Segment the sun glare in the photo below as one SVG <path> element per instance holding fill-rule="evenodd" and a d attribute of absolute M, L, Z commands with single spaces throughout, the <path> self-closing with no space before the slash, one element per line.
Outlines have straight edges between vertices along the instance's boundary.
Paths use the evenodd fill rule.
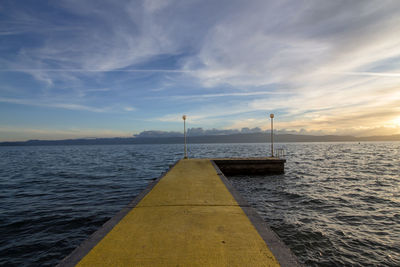
<path fill-rule="evenodd" d="M 396 118 L 391 121 L 391 125 L 395 126 L 396 127 L 400 127 L 400 116 Z"/>

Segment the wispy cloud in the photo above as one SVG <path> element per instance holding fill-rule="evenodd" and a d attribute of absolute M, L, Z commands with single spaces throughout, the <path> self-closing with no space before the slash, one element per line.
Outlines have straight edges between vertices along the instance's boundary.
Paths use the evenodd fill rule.
<path fill-rule="evenodd" d="M 357 0 L 353 1 L 271 1 L 257 0 L 248 2 L 238 1 L 191 1 L 183 3 L 175 1 L 120 1 L 118 5 L 108 1 L 60 1 L 29 5 L 12 1 L 5 3 L 3 9 L 7 11 L 0 20 L 0 34 L 4 40 L 0 56 L 0 75 L 4 85 L 0 86 L 0 101 L 15 104 L 106 113 L 122 111 L 138 120 L 155 123 L 153 128 L 163 127 L 173 131 L 180 121 L 181 113 L 187 112 L 193 123 L 206 127 L 262 126 L 265 113 L 275 112 L 281 126 L 289 129 L 304 128 L 313 131 L 323 130 L 329 132 L 362 129 L 377 129 L 386 125 L 400 114 L 397 106 L 400 100 L 399 90 L 400 64 L 400 3 L 396 1 Z M 112 124 L 112 119 L 101 122 Z"/>
<path fill-rule="evenodd" d="M 400 72 L 398 73 L 392 73 L 374 72 L 343 72 L 341 73 L 337 73 L 340 75 L 346 75 L 363 76 L 369 76 L 386 77 L 399 77 L 400 79 Z"/>
<path fill-rule="evenodd" d="M 7 103 L 11 103 L 15 104 L 33 106 L 58 108 L 72 110 L 77 110 L 95 112 L 105 112 L 109 110 L 109 108 L 100 108 L 88 106 L 72 103 L 63 103 L 50 101 L 46 101 L 38 102 L 34 100 L 30 99 L 24 99 L 8 98 L 0 97 L 0 102 Z"/>
<path fill-rule="evenodd" d="M 77 72 L 81 73 L 90 72 L 101 72 L 99 73 L 108 72 L 129 72 L 148 73 L 188 73 L 193 71 L 187 70 L 180 70 L 158 69 L 113 69 L 109 70 L 97 69 L 35 69 L 31 68 L 33 69 L 0 69 L 0 72 L 63 72 Z"/>
<path fill-rule="evenodd" d="M 124 107 L 124 110 L 130 112 L 130 111 L 134 111 L 137 109 L 133 107 Z"/>
<path fill-rule="evenodd" d="M 160 96 L 153 96 L 150 98 L 156 98 L 181 99 L 191 99 L 198 100 L 210 98 L 232 97 L 236 97 L 255 96 L 276 95 L 288 95 L 292 93 L 290 92 L 286 92 L 282 90 L 283 91 L 267 91 L 261 92 L 263 91 L 253 92 L 233 92 L 229 93 L 207 94 L 185 95 Z"/>

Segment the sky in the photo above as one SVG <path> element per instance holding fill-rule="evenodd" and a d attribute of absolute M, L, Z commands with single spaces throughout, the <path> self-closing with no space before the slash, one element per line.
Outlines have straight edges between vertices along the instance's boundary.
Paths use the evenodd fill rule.
<path fill-rule="evenodd" d="M 0 5 L 0 141 L 128 136 L 147 130 L 182 131 L 182 115 L 187 114 L 187 127 L 230 129 L 246 127 L 269 129 L 269 113 L 275 113 L 274 125 L 276 129 L 312 134 L 348 134 L 360 136 L 400 134 L 400 0 L 337 0 L 333 1 L 309 0 L 244 1 L 170 0 L 129 1 L 71 0 L 46 1 L 26 0 L 1 0 Z"/>

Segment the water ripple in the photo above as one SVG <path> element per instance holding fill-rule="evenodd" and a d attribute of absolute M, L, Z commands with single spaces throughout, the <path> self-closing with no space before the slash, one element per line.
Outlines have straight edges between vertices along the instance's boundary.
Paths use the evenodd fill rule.
<path fill-rule="evenodd" d="M 400 160 L 389 151 L 399 151 L 400 143 L 368 143 L 359 145 L 355 143 L 342 143 L 328 144 L 285 144 L 288 154 L 285 175 L 258 177 L 243 176 L 239 177 L 230 177 L 231 181 L 242 194 L 257 210 L 264 219 L 282 239 L 307 266 L 340 266 L 344 265 L 359 266 L 400 266 L 400 252 L 399 195 L 400 183 L 398 173 Z M 256 188 L 269 188 L 267 192 Z"/>
<path fill-rule="evenodd" d="M 285 174 L 261 177 L 229 177 L 233 184 L 271 227 L 294 252 L 306 266 L 400 266 L 400 184 L 399 180 L 400 158 L 400 143 L 298 143 L 276 145 L 285 148 L 288 154 Z M 43 147 L 0 147 L 0 246 L 0 266 L 54 266 L 84 240 L 133 199 L 153 178 L 157 177 L 178 159 L 183 157 L 182 145 L 122 145 L 118 146 L 65 146 Z M 197 157 L 231 157 L 264 156 L 269 152 L 266 144 L 201 144 L 189 146 L 189 155 Z"/>

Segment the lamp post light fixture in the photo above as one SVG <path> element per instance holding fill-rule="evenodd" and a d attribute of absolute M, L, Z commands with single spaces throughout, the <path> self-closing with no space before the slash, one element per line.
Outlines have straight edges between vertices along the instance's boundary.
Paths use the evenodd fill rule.
<path fill-rule="evenodd" d="M 273 122 L 274 114 L 270 114 L 271 122 L 271 157 L 274 157 L 273 140 Z"/>
<path fill-rule="evenodd" d="M 183 115 L 182 118 L 184 122 L 184 159 L 185 159 L 189 158 L 187 156 L 187 149 L 186 134 L 186 117 L 187 119 L 186 115 Z"/>

